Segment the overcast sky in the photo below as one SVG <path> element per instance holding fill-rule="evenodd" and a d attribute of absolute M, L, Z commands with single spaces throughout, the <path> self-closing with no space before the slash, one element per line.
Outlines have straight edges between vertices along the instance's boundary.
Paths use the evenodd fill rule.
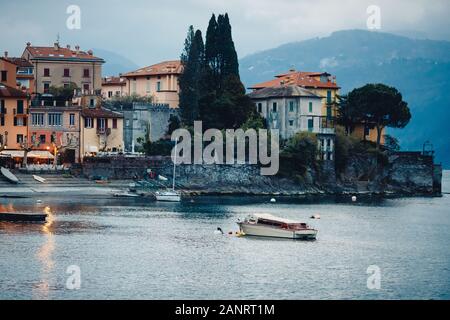
<path fill-rule="evenodd" d="M 258 51 L 271 48 L 284 43 L 329 35 L 332 31 L 356 28 L 365 29 L 368 15 L 365 11 L 369 5 L 378 5 L 381 10 L 381 31 L 392 32 L 406 32 L 434 39 L 450 40 L 450 0 L 311 0 L 186 0 L 182 1 L 168 0 L 118 0 L 24 1 L 0 0 L 0 53 L 6 50 L 12 55 L 21 55 L 27 40 L 36 45 L 53 45 L 59 32 L 61 45 L 79 44 L 83 50 L 99 48 L 115 52 L 131 60 L 140 66 L 149 65 L 163 60 L 177 59 L 181 51 L 188 26 L 191 24 L 205 32 L 211 13 L 221 13 L 228 12 L 233 29 L 233 35 L 239 57 Z M 66 21 L 69 16 L 66 12 L 68 5 L 78 5 L 81 10 L 81 30 L 69 30 L 66 26 Z"/>

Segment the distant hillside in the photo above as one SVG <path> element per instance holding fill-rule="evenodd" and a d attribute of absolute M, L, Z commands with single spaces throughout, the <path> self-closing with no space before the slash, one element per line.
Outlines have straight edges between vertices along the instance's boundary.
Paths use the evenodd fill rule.
<path fill-rule="evenodd" d="M 93 49 L 95 55 L 102 58 L 106 61 L 102 68 L 102 77 L 118 75 L 120 73 L 125 73 L 139 68 L 135 63 L 128 59 L 116 53 L 102 49 Z"/>
<path fill-rule="evenodd" d="M 450 118 L 450 51 L 450 42 L 444 41 L 419 40 L 391 34 L 360 30 L 337 31 L 327 37 L 286 44 L 276 48 L 249 55 L 240 60 L 240 69 L 241 77 L 246 86 L 262 81 L 271 79 L 274 75 L 285 71 L 293 67 L 298 70 L 309 71 L 327 71 L 336 76 L 343 93 L 364 84 L 380 82 L 397 87 L 402 93 L 412 111 L 413 118 L 406 128 L 401 130 L 390 130 L 390 134 L 399 137 L 403 150 L 421 150 L 424 141 L 429 140 L 434 144 L 438 161 L 442 161 L 446 168 L 450 168 L 450 132 L 448 125 Z"/>

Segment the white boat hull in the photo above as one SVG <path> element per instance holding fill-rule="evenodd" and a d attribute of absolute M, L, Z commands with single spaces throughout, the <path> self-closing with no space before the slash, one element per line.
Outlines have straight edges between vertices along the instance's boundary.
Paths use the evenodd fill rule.
<path fill-rule="evenodd" d="M 281 238 L 296 239 L 315 239 L 317 234 L 317 230 L 312 229 L 296 230 L 290 230 L 259 225 L 255 224 L 239 223 L 240 228 L 242 232 L 246 235 L 252 236 L 271 237 Z"/>
<path fill-rule="evenodd" d="M 14 183 L 18 183 L 18 181 L 19 181 L 17 177 L 7 169 L 3 167 L 1 167 L 0 170 L 2 175 L 6 178 L 11 182 Z"/>
<path fill-rule="evenodd" d="M 171 194 L 157 193 L 155 194 L 157 202 L 158 201 L 175 202 L 180 202 L 181 200 L 181 196 L 178 194 Z"/>

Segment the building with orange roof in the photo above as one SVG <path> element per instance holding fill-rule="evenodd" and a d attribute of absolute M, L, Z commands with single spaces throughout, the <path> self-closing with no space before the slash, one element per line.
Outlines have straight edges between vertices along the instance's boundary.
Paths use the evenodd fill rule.
<path fill-rule="evenodd" d="M 106 99 L 111 99 L 115 97 L 120 97 L 125 95 L 126 91 L 126 80 L 124 77 L 120 76 L 116 77 L 112 76 L 113 77 L 106 77 L 102 79 L 102 97 Z"/>
<path fill-rule="evenodd" d="M 61 87 L 70 85 L 70 83 L 75 83 L 83 92 L 100 94 L 102 83 L 102 65 L 105 61 L 98 57 L 94 56 L 92 50 L 85 52 L 80 50 L 80 46 L 75 46 L 73 51 L 69 45 L 65 47 L 61 47 L 57 41 L 52 47 L 38 46 L 33 46 L 28 42 L 21 57 L 34 65 L 35 79 L 34 92 L 39 93 L 47 93 L 51 86 Z"/>
<path fill-rule="evenodd" d="M 274 79 L 253 85 L 249 89 L 257 90 L 269 87 L 288 85 L 295 85 L 306 89 L 321 97 L 322 99 L 322 115 L 332 118 L 336 116 L 336 111 L 335 102 L 340 88 L 336 82 L 336 78 L 327 72 L 310 72 L 296 71 L 292 69 L 287 73 L 276 75 Z"/>
<path fill-rule="evenodd" d="M 135 70 L 122 75 L 126 80 L 126 84 L 125 91 L 127 95 L 152 96 L 154 103 L 163 104 L 167 104 L 172 108 L 177 108 L 179 104 L 179 100 L 178 96 L 179 92 L 178 78 L 182 72 L 182 68 L 181 61 L 177 60 L 173 60 L 169 61 L 166 61 L 146 67 Z"/>
<path fill-rule="evenodd" d="M 124 151 L 123 126 L 123 114 L 104 108 L 100 105 L 95 107 L 82 106 L 81 111 L 81 130 L 80 153 L 82 157 L 95 155 L 101 152 L 120 152 Z"/>
<path fill-rule="evenodd" d="M 281 74 L 275 76 L 275 79 L 253 85 L 248 88 L 253 90 L 252 94 L 257 92 L 265 88 L 273 88 L 281 86 L 297 86 L 306 89 L 322 98 L 322 110 L 321 115 L 329 119 L 335 119 L 337 116 L 337 98 L 340 88 L 337 84 L 336 77 L 326 72 L 309 72 L 289 70 L 289 72 Z M 375 142 L 377 137 L 376 129 L 372 126 L 364 124 L 359 124 L 354 127 L 351 133 L 352 135 L 361 139 Z M 384 143 L 384 129 L 383 129 L 381 142 Z"/>
<path fill-rule="evenodd" d="M 29 94 L 34 93 L 35 86 L 34 81 L 35 81 L 34 76 L 34 65 L 25 59 L 20 57 L 9 57 L 8 52 L 5 50 L 4 55 L 1 59 L 15 65 L 16 82 L 15 86 L 20 90 L 24 91 Z M 15 72 L 11 70 L 12 74 Z"/>
<path fill-rule="evenodd" d="M 335 131 L 333 119 L 327 117 L 322 114 L 322 97 L 303 87 L 293 84 L 282 84 L 266 87 L 256 90 L 248 94 L 252 101 L 256 104 L 257 110 L 266 120 L 268 128 L 279 130 L 280 137 L 284 139 L 290 138 L 299 132 L 309 132 L 317 134 L 319 146 L 319 158 L 323 160 L 334 160 L 334 143 Z"/>

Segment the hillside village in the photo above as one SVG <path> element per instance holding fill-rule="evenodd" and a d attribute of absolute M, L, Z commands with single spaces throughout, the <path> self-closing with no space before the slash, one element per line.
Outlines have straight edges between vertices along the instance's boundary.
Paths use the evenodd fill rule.
<path fill-rule="evenodd" d="M 179 106 L 179 89 L 178 78 L 183 71 L 180 60 L 160 62 L 113 77 L 101 78 L 103 61 L 102 57 L 96 57 L 92 51 L 81 51 L 78 45 L 73 48 L 69 45 L 62 48 L 58 42 L 51 46 L 35 46 L 28 42 L 21 57 L 10 57 L 6 51 L 0 59 L 1 79 L 1 114 L 0 141 L 2 155 L 11 155 L 19 165 L 26 149 L 28 151 L 28 163 L 38 163 L 54 158 L 55 154 L 66 164 L 82 162 L 84 157 L 108 152 L 112 154 L 136 151 L 140 139 L 147 134 L 155 141 L 165 136 L 170 114 L 176 114 Z M 284 74 L 278 75 L 264 83 L 254 84 L 249 87 L 253 91 L 248 94 L 260 114 L 266 119 L 270 128 L 281 129 L 281 137 L 288 138 L 301 131 L 310 131 L 324 136 L 320 140 L 323 150 L 328 150 L 325 157 L 332 158 L 335 110 L 333 103 L 340 90 L 336 78 L 325 72 L 308 72 L 289 70 Z M 129 96 L 148 97 L 150 102 L 132 102 L 119 110 L 107 109 L 108 101 Z M 374 141 L 374 129 L 360 125 L 352 133 L 359 137 Z M 51 94 L 52 87 L 73 88 L 73 93 L 69 99 Z M 145 131 L 154 116 L 159 122 L 152 121 L 150 132 Z"/>
<path fill-rule="evenodd" d="M 308 171 L 323 171 L 325 167 L 331 172 L 311 175 L 316 176 L 344 177 L 348 166 L 349 149 L 360 149 L 358 142 L 364 142 L 362 154 L 374 153 L 377 160 L 375 165 L 351 174 L 353 180 L 369 182 L 377 179 L 379 165 L 386 156 L 382 150 L 398 150 L 392 139 L 385 135 L 385 126 L 390 124 L 370 120 L 359 110 L 348 112 L 344 108 L 353 97 L 340 97 L 339 78 L 325 71 L 291 69 L 261 83 L 244 85 L 240 82 L 237 59 L 227 15 L 219 15 L 217 22 L 214 14 L 207 30 L 228 44 L 214 50 L 225 50 L 223 54 L 215 54 L 229 60 L 220 63 L 230 68 L 192 72 L 192 68 L 203 65 L 201 50 L 212 51 L 203 41 L 201 33 L 190 28 L 185 48 L 180 60 L 155 61 L 146 66 L 110 77 L 102 78 L 102 66 L 106 61 L 90 50 L 84 51 L 77 45 L 61 45 L 58 40 L 51 46 L 37 46 L 28 42 L 20 57 L 11 57 L 6 51 L 0 59 L 0 99 L 1 103 L 0 132 L 0 159 L 2 166 L 29 171 L 38 168 L 67 170 L 79 168 L 84 163 L 106 162 L 119 159 L 142 158 L 148 156 L 167 156 L 170 149 L 170 133 L 179 126 L 189 127 L 194 119 L 206 121 L 207 127 L 228 128 L 254 127 L 279 130 L 281 141 L 281 176 L 293 177 L 302 182 Z M 403 123 L 392 124 L 401 128 L 408 123 L 410 116 L 405 104 L 407 114 Z M 134 176 L 141 176 L 147 166 L 144 161 L 140 172 L 133 172 Z M 237 121 L 233 114 L 240 116 Z M 401 95 L 393 88 L 395 94 Z"/>

